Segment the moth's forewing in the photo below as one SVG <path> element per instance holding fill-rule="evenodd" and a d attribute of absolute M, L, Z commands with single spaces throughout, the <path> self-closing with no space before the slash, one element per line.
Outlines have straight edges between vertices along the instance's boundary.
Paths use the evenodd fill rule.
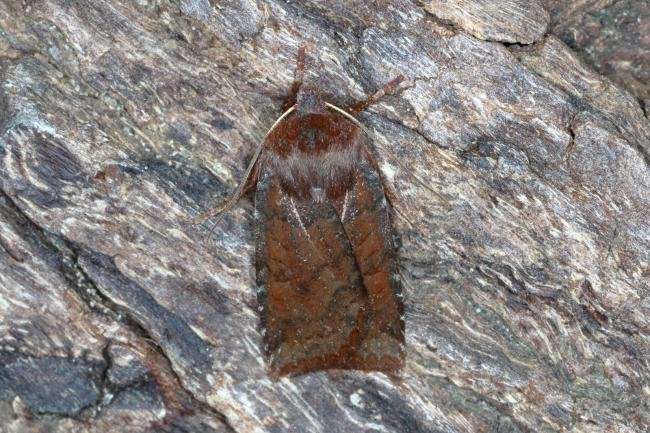
<path fill-rule="evenodd" d="M 359 350 L 367 357 L 378 357 L 376 366 L 370 369 L 383 369 L 377 367 L 385 363 L 394 364 L 388 358 L 402 358 L 404 338 L 403 305 L 400 281 L 388 204 L 384 194 L 380 176 L 368 161 L 361 160 L 352 190 L 348 197 L 347 209 L 340 213 L 345 231 L 350 241 L 357 266 L 361 274 L 371 313 L 367 336 Z"/>
<path fill-rule="evenodd" d="M 271 370 L 276 374 L 295 374 L 330 368 L 373 370 L 392 372 L 400 368 L 403 360 L 404 329 L 401 315 L 403 310 L 388 208 L 379 176 L 362 151 L 367 136 L 342 116 L 331 115 L 331 122 L 342 122 L 339 126 L 325 123 L 312 149 L 306 141 L 314 138 L 296 131 L 296 122 L 289 120 L 284 134 L 272 134 L 267 161 L 275 157 L 275 163 L 264 165 L 258 181 L 256 195 L 256 259 L 258 294 L 266 352 L 271 362 Z M 294 166 L 282 165 L 286 154 L 277 157 L 285 148 L 304 149 L 298 155 L 307 166 L 316 154 L 325 159 L 321 169 L 313 174 L 314 179 L 333 179 L 319 196 L 305 192 L 305 185 L 294 185 L 287 182 L 299 177 L 287 174 L 287 170 L 303 173 Z M 334 162 L 348 158 L 338 173 Z M 325 143 L 328 139 L 339 141 L 330 146 Z M 311 179 L 300 179 L 300 183 L 309 183 Z M 286 140 L 304 140 L 290 143 Z"/>

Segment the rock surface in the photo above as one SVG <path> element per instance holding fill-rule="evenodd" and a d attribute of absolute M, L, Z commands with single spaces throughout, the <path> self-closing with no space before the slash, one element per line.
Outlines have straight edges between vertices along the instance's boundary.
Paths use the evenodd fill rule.
<path fill-rule="evenodd" d="M 554 0 L 545 0 L 544 4 L 552 18 L 551 31 L 577 52 L 582 59 L 593 67 L 598 72 L 607 76 L 630 91 L 645 106 L 646 116 L 650 115 L 650 6 L 647 1 L 631 0 L 578 0 L 574 1 Z"/>
<path fill-rule="evenodd" d="M 511 43 L 530 44 L 539 40 L 546 32 L 550 18 L 548 13 L 537 0 L 506 0 L 502 1 L 484 0 L 432 0 L 424 7 L 428 12 L 440 19 L 449 21 L 479 39 Z"/>
<path fill-rule="evenodd" d="M 0 2 L 0 432 L 186 431 L 191 432 L 644 432 L 650 424 L 650 222 L 650 125 L 636 98 L 585 64 L 560 37 L 545 34 L 549 18 L 539 2 L 440 1 L 252 1 L 16 1 Z M 248 197 L 219 223 L 210 242 L 203 244 L 211 225 L 191 226 L 185 220 L 222 200 L 236 186 L 257 144 L 280 113 L 279 107 L 290 86 L 298 45 L 309 46 L 308 81 L 318 83 L 333 103 L 345 104 L 363 97 L 400 72 L 408 78 L 402 89 L 359 117 L 372 132 L 381 169 L 394 196 L 396 230 L 401 238 L 400 259 L 406 298 L 407 365 L 399 378 L 336 370 L 271 381 L 261 354 L 253 275 L 252 206 Z M 563 29 L 562 14 L 547 0 L 553 28 Z M 607 73 L 625 84 L 615 68 Z"/>

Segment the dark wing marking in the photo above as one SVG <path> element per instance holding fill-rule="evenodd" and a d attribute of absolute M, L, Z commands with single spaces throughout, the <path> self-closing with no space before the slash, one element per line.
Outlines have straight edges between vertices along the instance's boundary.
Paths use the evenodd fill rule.
<path fill-rule="evenodd" d="M 389 211 L 379 175 L 366 161 L 361 161 L 359 166 L 353 188 L 348 195 L 348 202 L 344 213 L 341 204 L 338 207 L 343 226 L 353 249 L 356 263 L 361 273 L 370 308 L 370 321 L 369 332 L 365 343 L 370 344 L 372 339 L 388 338 L 387 345 L 392 346 L 395 342 L 404 343 L 403 304 L 394 243 Z M 370 356 L 374 349 L 364 351 Z M 387 353 L 392 352 L 386 347 Z"/>
<path fill-rule="evenodd" d="M 276 374 L 296 374 L 329 368 L 395 371 L 402 363 L 403 326 L 400 320 L 401 305 L 395 291 L 397 287 L 395 260 L 387 208 L 378 176 L 365 162 L 359 170 L 353 187 L 335 202 L 295 198 L 286 193 L 272 174 L 267 174 L 258 181 L 256 200 L 256 216 L 258 297 L 265 334 L 265 350 L 271 361 L 271 369 Z"/>
<path fill-rule="evenodd" d="M 262 321 L 265 332 L 265 349 L 271 360 L 271 368 L 276 374 L 297 373 L 331 367 L 345 367 L 346 361 L 358 345 L 359 329 L 364 329 L 365 314 L 364 307 L 366 297 L 360 275 L 353 258 L 352 250 L 333 206 L 327 202 L 300 201 L 289 196 L 270 175 L 260 180 L 256 198 L 256 210 L 260 213 L 257 263 Z"/>

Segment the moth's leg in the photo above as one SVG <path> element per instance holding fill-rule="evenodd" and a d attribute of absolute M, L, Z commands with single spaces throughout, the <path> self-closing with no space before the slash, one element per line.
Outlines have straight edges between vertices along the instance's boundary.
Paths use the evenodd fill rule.
<path fill-rule="evenodd" d="M 291 107 L 296 104 L 296 98 L 302 84 L 302 80 L 304 75 L 305 63 L 305 45 L 301 45 L 298 50 L 298 53 L 296 69 L 294 75 L 294 81 L 290 93 L 283 104 L 282 108 L 283 112 L 287 110 Z"/>
<path fill-rule="evenodd" d="M 238 186 L 234 192 L 225 202 L 206 212 L 191 219 L 192 224 L 199 224 L 212 217 L 217 216 L 228 210 L 237 203 L 239 199 L 249 191 L 252 187 L 256 185 L 260 169 L 259 158 L 263 148 L 263 143 L 258 148 L 248 168 L 244 179 Z"/>
<path fill-rule="evenodd" d="M 354 114 L 358 113 L 364 110 L 369 106 L 375 103 L 387 94 L 393 92 L 397 87 L 404 79 L 403 75 L 398 75 L 398 76 L 386 84 L 372 95 L 366 99 L 358 102 L 350 106 L 345 109 L 348 113 Z"/>

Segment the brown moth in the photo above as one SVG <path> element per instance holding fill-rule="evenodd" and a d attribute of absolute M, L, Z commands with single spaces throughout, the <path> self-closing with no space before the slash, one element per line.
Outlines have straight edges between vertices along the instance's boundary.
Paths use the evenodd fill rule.
<path fill-rule="evenodd" d="M 371 143 L 366 128 L 352 115 L 360 112 L 397 87 L 404 77 L 398 76 L 369 98 L 346 108 L 340 108 L 323 100 L 317 87 L 302 86 L 305 58 L 304 46 L 299 51 L 294 84 L 284 106 L 284 112 L 271 128 L 254 156 L 243 182 L 224 204 L 193 219 L 197 224 L 233 206 L 249 190 L 255 187 L 255 228 L 258 299 L 266 353 L 273 376 L 298 374 L 330 368 L 381 371 L 394 374 L 404 363 L 404 337 L 403 306 L 389 209 L 377 164 L 370 150 Z"/>

